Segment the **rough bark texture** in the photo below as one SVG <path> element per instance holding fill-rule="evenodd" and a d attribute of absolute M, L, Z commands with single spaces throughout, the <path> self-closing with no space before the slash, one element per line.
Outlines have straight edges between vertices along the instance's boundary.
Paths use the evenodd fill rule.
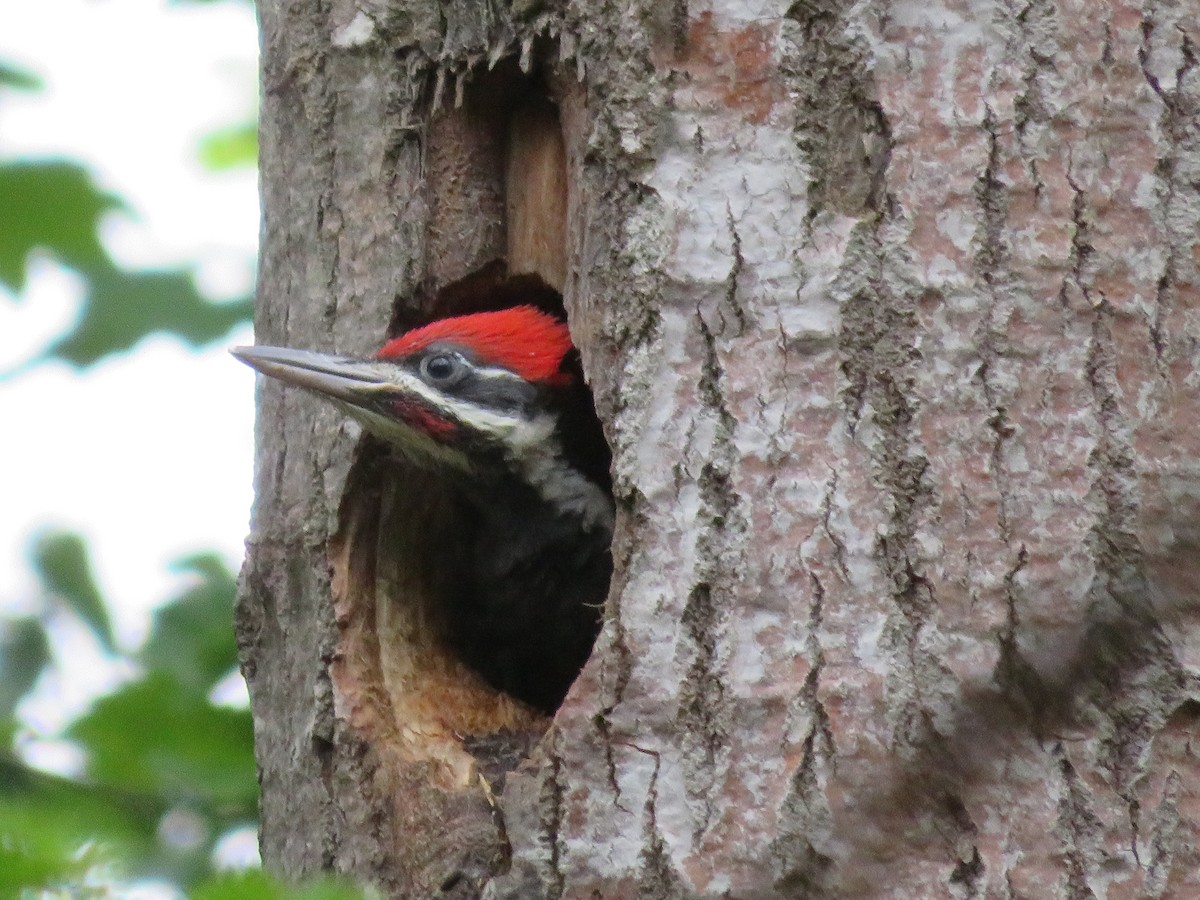
<path fill-rule="evenodd" d="M 437 584 L 424 566 L 445 523 L 436 486 L 390 465 L 329 407 L 266 384 L 261 399 L 256 508 L 238 620 L 256 718 L 266 864 L 294 876 L 325 867 L 356 873 L 397 897 L 581 898 L 1006 897 L 1200 897 L 1200 50 L 1200 2 L 861 0 L 495 3 L 260 0 L 264 46 L 262 151 L 264 220 L 258 340 L 342 352 L 369 351 L 397 324 L 436 312 L 435 290 L 505 251 L 505 137 L 516 99 L 544 84 L 559 107 L 567 160 L 566 304 L 616 457 L 617 567 L 601 640 L 552 726 L 472 680 L 424 625 Z"/>

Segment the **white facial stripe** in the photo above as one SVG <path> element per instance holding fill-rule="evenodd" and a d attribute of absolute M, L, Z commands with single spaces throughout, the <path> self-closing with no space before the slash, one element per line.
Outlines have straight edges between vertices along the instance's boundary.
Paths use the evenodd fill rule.
<path fill-rule="evenodd" d="M 362 385 L 361 392 L 387 395 L 399 392 L 411 394 L 425 401 L 433 408 L 447 411 L 459 422 L 496 435 L 506 443 L 523 448 L 534 442 L 546 439 L 554 424 L 546 417 L 545 424 L 535 420 L 528 420 L 519 415 L 506 415 L 439 392 L 414 375 L 394 366 L 388 366 L 381 373 L 386 378 L 384 383 Z M 503 370 L 481 370 L 488 372 L 500 372 Z"/>
<path fill-rule="evenodd" d="M 488 379 L 504 380 L 520 382 L 524 382 L 523 378 L 510 370 L 499 368 L 492 368 L 476 367 L 472 366 L 472 370 L 476 376 Z"/>

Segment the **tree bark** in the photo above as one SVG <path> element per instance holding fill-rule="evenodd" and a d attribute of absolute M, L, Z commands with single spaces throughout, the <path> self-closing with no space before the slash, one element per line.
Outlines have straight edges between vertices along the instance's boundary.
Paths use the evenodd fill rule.
<path fill-rule="evenodd" d="M 392 463 L 331 408 L 268 383 L 261 390 L 256 503 L 237 623 L 255 715 L 265 864 L 291 876 L 334 868 L 409 898 L 1200 897 L 1200 242 L 1200 2 L 1033 0 L 1024 4 L 881 0 L 441 3 L 263 1 L 262 181 L 264 221 L 257 327 L 260 342 L 367 354 L 400 326 L 458 310 L 447 286 L 501 255 L 558 280 L 615 457 L 616 571 L 596 651 L 552 723 L 489 689 L 435 640 L 437 536 L 455 525 L 435 481 Z M 562 148 L 541 156 L 526 133 L 529 103 L 555 106 Z M 533 201 L 506 146 L 539 163 Z M 550 215 L 566 218 L 560 250 L 544 247 Z M 566 177 L 566 208 L 543 199 Z"/>

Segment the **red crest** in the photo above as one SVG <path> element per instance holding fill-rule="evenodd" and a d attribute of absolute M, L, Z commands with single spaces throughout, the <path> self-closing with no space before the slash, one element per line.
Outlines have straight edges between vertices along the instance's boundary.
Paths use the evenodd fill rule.
<path fill-rule="evenodd" d="M 408 332 L 387 343 L 376 356 L 381 359 L 399 359 L 440 341 L 459 345 L 470 350 L 484 362 L 506 368 L 533 382 L 562 382 L 567 376 L 559 370 L 563 359 L 572 346 L 567 326 L 554 317 L 531 306 L 520 306 L 515 308 L 442 319 Z"/>

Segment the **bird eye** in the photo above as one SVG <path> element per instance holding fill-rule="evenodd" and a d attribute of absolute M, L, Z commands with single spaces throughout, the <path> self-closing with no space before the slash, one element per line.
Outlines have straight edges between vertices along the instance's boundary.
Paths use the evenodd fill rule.
<path fill-rule="evenodd" d="M 455 380 L 460 373 L 460 361 L 455 357 L 448 354 L 437 354 L 424 359 L 421 364 L 421 373 L 431 381 L 445 384 Z"/>

